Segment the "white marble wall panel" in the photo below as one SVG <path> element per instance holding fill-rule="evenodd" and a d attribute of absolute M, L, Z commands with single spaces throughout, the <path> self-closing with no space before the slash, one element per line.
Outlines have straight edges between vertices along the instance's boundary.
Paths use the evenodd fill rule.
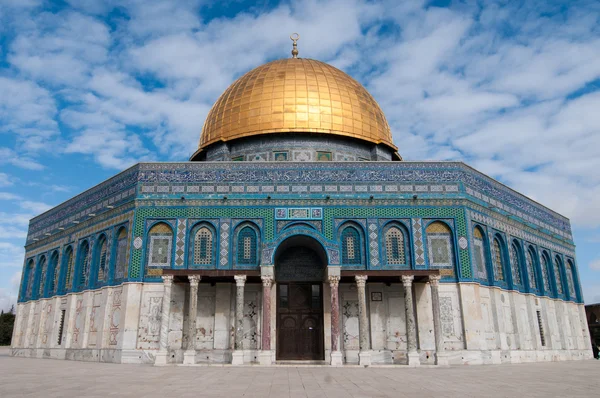
<path fill-rule="evenodd" d="M 141 300 L 137 348 L 142 350 L 151 349 L 156 350 L 159 348 L 160 326 L 163 305 L 168 305 L 168 303 L 163 303 L 163 298 L 162 285 L 157 285 L 158 289 L 144 289 Z"/>
<path fill-rule="evenodd" d="M 229 349 L 230 345 L 230 337 L 231 333 L 230 328 L 231 304 L 232 292 L 232 283 L 217 283 L 215 287 L 215 309 L 213 334 L 214 348 L 217 349 Z"/>
<path fill-rule="evenodd" d="M 404 300 L 403 287 L 399 284 L 393 284 L 387 288 L 385 297 L 387 308 L 387 324 L 386 349 L 393 351 L 407 351 L 407 346 L 405 304 Z"/>
<path fill-rule="evenodd" d="M 453 284 L 440 284 L 439 290 L 440 298 L 440 314 L 442 330 L 442 333 L 444 337 L 444 346 L 446 350 L 456 350 L 464 348 L 464 344 L 462 320 L 462 315 L 457 286 Z"/>
<path fill-rule="evenodd" d="M 208 284 L 200 284 L 198 294 L 197 316 L 196 325 L 196 340 L 195 345 L 196 349 L 213 349 L 214 345 L 214 336 L 216 293 L 215 287 Z"/>

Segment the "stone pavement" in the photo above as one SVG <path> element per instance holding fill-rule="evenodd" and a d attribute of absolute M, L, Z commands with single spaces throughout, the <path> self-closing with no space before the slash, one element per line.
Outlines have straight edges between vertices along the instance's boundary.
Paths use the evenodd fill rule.
<path fill-rule="evenodd" d="M 591 360 L 585 361 L 507 365 L 467 366 L 444 368 L 361 368 L 355 367 L 337 368 L 300 366 L 294 367 L 235 367 L 231 366 L 211 367 L 202 366 L 188 367 L 178 366 L 160 368 L 144 365 L 127 365 L 19 358 L 8 357 L 6 350 L 0 350 L 0 397 L 6 398 L 16 396 L 73 397 L 77 396 L 94 397 L 118 396 L 169 397 L 342 397 L 589 397 L 600 395 L 600 361 Z"/>

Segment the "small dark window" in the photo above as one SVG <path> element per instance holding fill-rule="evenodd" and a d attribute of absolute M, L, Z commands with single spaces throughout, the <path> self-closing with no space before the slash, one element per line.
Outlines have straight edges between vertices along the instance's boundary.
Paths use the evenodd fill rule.
<path fill-rule="evenodd" d="M 59 327 L 57 343 L 59 345 L 63 344 L 62 343 L 62 341 L 64 326 L 65 310 L 61 310 L 61 315 L 59 323 Z"/>
<path fill-rule="evenodd" d="M 312 309 L 319 309 L 320 307 L 320 290 L 321 286 L 319 285 L 314 284 L 312 287 L 311 301 Z"/>
<path fill-rule="evenodd" d="M 541 313 L 538 309 L 537 314 L 537 316 L 538 324 L 540 332 L 541 345 L 544 346 L 546 345 L 544 332 L 541 314 Z"/>

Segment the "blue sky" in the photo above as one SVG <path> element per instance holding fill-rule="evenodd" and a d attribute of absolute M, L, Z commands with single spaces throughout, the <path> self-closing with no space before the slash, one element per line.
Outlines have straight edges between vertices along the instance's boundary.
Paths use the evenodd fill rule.
<path fill-rule="evenodd" d="M 216 98 L 237 76 L 269 60 L 290 56 L 290 32 L 300 32 L 300 56 L 330 62 L 362 82 L 379 102 L 387 116 L 401 154 L 408 160 L 461 160 L 572 219 L 577 249 L 577 258 L 586 302 L 600 302 L 600 33 L 600 2 L 596 1 L 380 1 L 343 0 L 276 2 L 272 1 L 70 0 L 0 0 L 0 309 L 15 301 L 23 260 L 23 247 L 29 218 L 108 178 L 135 162 L 186 160 L 196 147 L 205 116 Z"/>

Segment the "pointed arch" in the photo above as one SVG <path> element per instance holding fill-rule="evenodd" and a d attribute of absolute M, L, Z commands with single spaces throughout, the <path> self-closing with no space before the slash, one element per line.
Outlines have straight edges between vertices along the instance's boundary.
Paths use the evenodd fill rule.
<path fill-rule="evenodd" d="M 259 265 L 258 244 L 259 246 L 259 229 L 254 223 L 248 222 L 243 222 L 236 227 L 235 231 L 235 253 L 234 257 L 235 261 L 234 263 L 236 267 L 253 267 Z"/>
<path fill-rule="evenodd" d="M 127 254 L 128 250 L 128 244 L 127 246 L 128 238 L 127 229 L 125 226 L 121 226 L 117 231 L 115 238 L 116 242 L 115 247 L 115 255 L 113 267 L 114 269 L 113 274 L 115 280 L 120 281 L 127 278 L 127 262 L 128 258 Z"/>
<path fill-rule="evenodd" d="M 94 268 L 96 276 L 95 284 L 99 286 L 107 282 L 108 276 L 108 242 L 106 234 L 102 233 L 96 240 L 94 260 Z"/>
<path fill-rule="evenodd" d="M 158 222 L 148 231 L 147 260 L 147 273 L 149 273 L 152 268 L 170 268 L 172 264 L 172 254 L 173 234 L 173 230 L 171 226 L 164 222 Z"/>
<path fill-rule="evenodd" d="M 214 228 L 211 224 L 204 222 L 200 222 L 192 228 L 190 236 L 189 253 L 188 258 L 190 267 L 203 267 L 212 266 L 215 264 L 216 254 L 216 236 Z"/>
<path fill-rule="evenodd" d="M 511 245 L 509 253 L 512 277 L 512 281 L 513 285 L 520 286 L 522 285 L 522 272 L 521 247 L 520 243 L 515 239 L 513 239 Z"/>
<path fill-rule="evenodd" d="M 571 259 L 568 259 L 567 262 L 566 273 L 568 286 L 569 296 L 571 300 L 577 300 L 577 297 L 575 285 L 575 278 L 574 276 L 575 272 L 574 265 Z"/>
<path fill-rule="evenodd" d="M 449 268 L 454 269 L 455 263 L 455 256 L 453 234 L 451 228 L 445 223 L 441 221 L 434 221 L 427 226 L 426 230 L 429 264 L 431 268 Z"/>
<path fill-rule="evenodd" d="M 488 273 L 487 256 L 486 249 L 488 246 L 486 243 L 485 233 L 482 227 L 477 224 L 473 229 L 473 256 L 475 268 L 474 270 L 474 274 L 477 279 L 486 280 L 488 279 Z"/>
<path fill-rule="evenodd" d="M 73 286 L 74 268 L 74 262 L 73 247 L 70 245 L 66 248 L 63 260 L 63 267 L 65 267 L 65 280 L 64 289 L 67 291 L 71 290 Z"/>
<path fill-rule="evenodd" d="M 383 229 L 382 234 L 384 241 L 383 247 L 384 251 L 384 263 L 390 266 L 403 266 L 405 267 L 410 266 L 410 261 L 409 236 L 406 227 L 397 222 L 389 222 Z"/>
<path fill-rule="evenodd" d="M 529 245 L 525 253 L 526 266 L 529 286 L 530 289 L 538 290 L 538 276 L 536 264 L 537 264 L 537 259 L 536 252 L 533 246 Z"/>
<path fill-rule="evenodd" d="M 26 269 L 25 280 L 25 286 L 24 299 L 30 299 L 32 298 L 33 286 L 35 274 L 34 269 L 34 261 L 33 259 L 29 259 L 27 263 Z"/>
<path fill-rule="evenodd" d="M 40 298 L 44 297 L 44 290 L 46 286 L 47 270 L 47 268 L 48 264 L 46 255 L 42 255 L 39 261 L 39 270 L 38 289 L 37 293 L 36 298 Z"/>
<path fill-rule="evenodd" d="M 76 289 L 85 289 L 89 283 L 90 265 L 90 246 L 87 239 L 81 242 L 78 249 L 77 258 L 77 270 Z"/>
<path fill-rule="evenodd" d="M 565 290 L 564 289 L 562 274 L 562 261 L 559 255 L 555 255 L 554 260 L 554 275 L 556 287 L 556 293 L 559 295 L 563 295 Z"/>
<path fill-rule="evenodd" d="M 341 247 L 341 265 L 351 267 L 364 267 L 366 263 L 365 259 L 364 242 L 362 230 L 359 226 L 352 222 L 348 222 L 339 227 L 339 236 Z"/>
<path fill-rule="evenodd" d="M 548 295 L 552 293 L 550 282 L 550 261 L 548 253 L 544 250 L 542 253 L 540 260 L 540 264 L 543 284 L 544 293 Z"/>
<path fill-rule="evenodd" d="M 499 234 L 495 234 L 492 243 L 492 257 L 494 268 L 494 280 L 504 282 L 506 281 L 505 275 L 506 271 L 505 257 L 505 249 L 504 242 Z"/>
<path fill-rule="evenodd" d="M 59 274 L 59 254 L 57 249 L 50 256 L 48 286 L 48 296 L 52 296 L 56 293 L 58 286 Z"/>

